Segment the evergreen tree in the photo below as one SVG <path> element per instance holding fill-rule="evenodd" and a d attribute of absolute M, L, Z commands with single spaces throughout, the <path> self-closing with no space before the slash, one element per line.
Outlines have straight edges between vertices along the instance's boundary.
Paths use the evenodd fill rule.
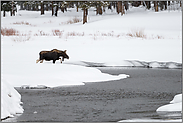
<path fill-rule="evenodd" d="M 6 15 L 6 11 L 11 11 L 11 6 L 10 2 L 6 1 L 1 1 L 1 11 L 3 11 L 3 17 L 7 16 Z"/>
<path fill-rule="evenodd" d="M 65 12 L 63 11 L 67 11 L 67 7 L 69 3 L 72 3 L 70 2 L 61 2 L 60 5 L 61 3 L 60 8 L 63 13 Z"/>
<path fill-rule="evenodd" d="M 103 13 L 104 11 L 105 13 L 105 7 L 109 6 L 110 4 L 108 2 L 100 1 L 94 1 L 91 5 L 95 7 L 96 7 L 96 15 L 99 15 L 97 14 L 102 15 Z M 103 6 L 103 11 L 102 9 Z"/>
<path fill-rule="evenodd" d="M 17 2 L 11 1 L 1 1 L 1 11 L 3 11 L 3 17 L 7 16 L 6 15 L 6 10 L 8 13 L 9 11 L 11 16 L 14 15 L 15 17 L 15 11 L 17 11 L 16 4 L 17 6 Z"/>

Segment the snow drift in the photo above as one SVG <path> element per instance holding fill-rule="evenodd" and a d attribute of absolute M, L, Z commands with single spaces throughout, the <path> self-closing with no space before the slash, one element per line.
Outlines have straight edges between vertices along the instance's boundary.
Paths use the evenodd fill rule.
<path fill-rule="evenodd" d="M 13 86 L 9 84 L 6 80 L 2 79 L 1 80 L 1 119 L 4 119 L 10 117 L 15 117 L 13 116 L 20 113 L 24 113 L 22 112 L 24 111 L 21 105 L 22 104 L 21 99 L 21 95 L 15 90 Z"/>

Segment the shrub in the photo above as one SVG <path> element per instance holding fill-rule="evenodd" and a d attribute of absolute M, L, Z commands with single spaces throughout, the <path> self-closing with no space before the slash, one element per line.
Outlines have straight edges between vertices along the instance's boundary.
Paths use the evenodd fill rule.
<path fill-rule="evenodd" d="M 19 35 L 19 31 L 16 30 L 12 28 L 1 28 L 1 35 L 6 36 L 18 36 Z"/>
<path fill-rule="evenodd" d="M 27 25 L 34 26 L 36 25 L 33 25 L 27 22 L 21 21 L 23 22 L 16 22 L 12 24 L 23 25 Z"/>
<path fill-rule="evenodd" d="M 132 29 L 128 34 L 127 32 L 127 36 L 136 37 L 142 38 L 146 38 L 146 34 L 145 36 L 144 31 L 143 29 Z"/>
<path fill-rule="evenodd" d="M 83 20 L 76 17 L 73 18 L 65 22 L 60 23 L 63 24 L 70 24 L 77 23 L 82 21 Z"/>
<path fill-rule="evenodd" d="M 52 29 L 53 36 L 57 36 L 61 37 L 62 36 L 64 31 L 61 31 L 57 29 L 53 30 Z"/>

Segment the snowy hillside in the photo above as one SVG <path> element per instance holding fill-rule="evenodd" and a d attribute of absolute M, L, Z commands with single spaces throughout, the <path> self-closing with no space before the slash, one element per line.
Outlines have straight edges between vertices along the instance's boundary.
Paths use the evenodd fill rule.
<path fill-rule="evenodd" d="M 93 8 L 89 9 L 88 22 L 84 26 L 81 21 L 80 23 L 67 24 L 68 21 L 76 17 L 82 20 L 82 10 L 77 11 L 73 8 L 68 10 L 68 12 L 63 13 L 59 11 L 58 17 L 51 16 L 51 11 L 45 11 L 45 15 L 40 15 L 40 12 L 30 11 L 18 11 L 16 16 L 10 17 L 12 16 L 3 17 L 1 16 L 1 30 L 5 30 L 11 28 L 17 31 L 16 36 L 11 36 L 1 35 L 1 55 L 2 59 L 1 63 L 2 69 L 1 71 L 3 79 L 7 80 L 11 85 L 15 87 L 19 86 L 30 87 L 44 86 L 53 87 L 59 86 L 82 85 L 86 82 L 95 82 L 122 79 L 129 77 L 131 75 L 121 74 L 116 76 L 105 74 L 94 68 L 86 67 L 84 66 L 90 66 L 91 64 L 109 66 L 147 66 L 147 62 L 150 67 L 162 67 L 160 66 L 171 68 L 180 68 L 182 61 L 182 36 L 181 32 L 182 22 L 182 12 L 178 10 L 174 11 L 167 11 L 157 12 L 157 13 L 140 8 L 132 8 L 123 16 L 118 15 L 114 12 L 108 10 L 102 16 L 96 15 Z M 50 61 L 44 61 L 42 64 L 35 61 L 39 58 L 39 52 L 43 50 L 51 50 L 55 48 L 61 50 L 67 50 L 67 53 L 71 59 L 65 60 L 62 65 L 58 60 L 55 65 Z M 11 115 L 10 110 L 9 112 L 1 114 L 1 118 Z M 143 35 L 140 38 L 133 35 L 135 32 L 139 32 Z M 3 89 L 1 94 L 7 96 L 8 92 Z M 7 98 L 3 97 L 1 102 L 6 102 Z M 4 81 L 2 81 L 3 87 L 4 89 Z M 16 99 L 20 99 L 19 95 Z M 16 104 L 20 102 L 16 100 Z M 8 107 L 4 106 L 2 107 L 6 108 Z"/>

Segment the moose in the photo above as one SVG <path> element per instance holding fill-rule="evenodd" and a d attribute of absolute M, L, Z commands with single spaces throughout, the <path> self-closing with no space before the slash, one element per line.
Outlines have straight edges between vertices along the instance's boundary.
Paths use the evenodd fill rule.
<path fill-rule="evenodd" d="M 50 51 L 42 51 L 39 53 L 39 57 L 40 56 L 38 60 L 36 60 L 36 62 L 37 64 L 40 60 L 40 63 L 43 63 L 43 59 L 44 60 L 48 61 L 53 60 L 54 65 L 55 63 L 55 61 L 60 59 L 61 62 L 61 64 L 63 60 L 64 62 L 64 58 L 69 59 L 69 57 L 66 53 L 67 50 L 62 51 L 60 50 L 54 49 Z M 63 59 L 60 58 L 61 56 L 62 58 Z"/>

